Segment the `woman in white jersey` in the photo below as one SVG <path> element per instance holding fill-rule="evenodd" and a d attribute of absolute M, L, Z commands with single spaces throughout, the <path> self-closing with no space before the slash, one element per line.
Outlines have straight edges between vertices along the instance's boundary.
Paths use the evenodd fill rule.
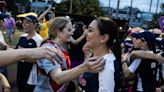
<path fill-rule="evenodd" d="M 104 57 L 104 59 L 106 59 L 104 70 L 99 73 L 98 76 L 99 85 L 98 92 L 119 92 L 115 90 L 117 89 L 117 85 L 115 81 L 115 63 L 113 62 L 119 62 L 121 66 L 120 60 L 121 56 L 121 54 L 120 45 L 118 37 L 118 28 L 115 22 L 111 19 L 107 17 L 101 17 L 94 19 L 90 24 L 88 28 L 88 32 L 86 38 L 87 41 L 86 44 L 93 52 L 93 56 L 100 57 Z"/>

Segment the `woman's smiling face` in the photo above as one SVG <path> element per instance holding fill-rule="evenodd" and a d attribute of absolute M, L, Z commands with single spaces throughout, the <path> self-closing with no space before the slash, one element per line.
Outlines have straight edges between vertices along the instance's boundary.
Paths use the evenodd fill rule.
<path fill-rule="evenodd" d="M 68 23 L 67 23 L 65 27 L 63 29 L 62 34 L 62 38 L 61 36 L 62 41 L 67 42 L 65 43 L 70 42 L 71 39 L 70 39 L 73 34 L 73 30 L 72 23 L 70 22 Z"/>
<path fill-rule="evenodd" d="M 98 27 L 98 24 L 96 20 L 93 20 L 90 24 L 88 28 L 88 32 L 86 36 L 87 43 L 86 41 L 86 44 L 89 45 L 87 46 L 91 48 L 96 47 L 100 45 L 101 37 Z"/>

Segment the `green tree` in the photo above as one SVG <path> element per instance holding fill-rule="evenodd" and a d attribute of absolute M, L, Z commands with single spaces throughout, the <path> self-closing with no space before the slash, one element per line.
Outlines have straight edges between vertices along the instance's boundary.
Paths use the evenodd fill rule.
<path fill-rule="evenodd" d="M 81 0 L 82 10 L 84 15 L 97 16 L 101 15 L 101 11 L 102 12 L 100 8 L 100 4 L 99 0 Z"/>
<path fill-rule="evenodd" d="M 81 15 L 96 16 L 94 15 L 98 16 L 102 14 L 100 13 L 102 12 L 100 8 L 100 4 L 99 0 L 73 0 L 72 5 L 72 14 Z M 57 12 L 70 13 L 70 8 L 71 0 L 62 0 L 61 3 L 60 3 L 56 6 L 56 10 Z"/>
<path fill-rule="evenodd" d="M 62 0 L 61 3 L 60 3 L 56 6 L 56 10 L 57 12 L 68 13 L 70 12 L 70 8 L 71 0 Z M 75 14 L 81 14 L 81 6 L 79 0 L 73 0 L 72 5 L 72 13 Z"/>
<path fill-rule="evenodd" d="M 17 3 L 22 3 L 20 4 L 27 5 L 28 4 L 29 6 L 30 2 L 29 0 L 16 0 Z"/>

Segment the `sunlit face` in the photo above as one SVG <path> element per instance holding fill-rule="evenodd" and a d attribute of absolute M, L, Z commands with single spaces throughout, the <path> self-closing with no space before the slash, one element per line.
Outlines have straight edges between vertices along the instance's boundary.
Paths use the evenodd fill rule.
<path fill-rule="evenodd" d="M 32 22 L 25 19 L 23 21 L 23 26 L 22 24 L 24 31 L 24 32 L 29 33 L 27 32 L 34 31 L 35 31 L 35 24 Z"/>
<path fill-rule="evenodd" d="M 100 46 L 101 36 L 99 32 L 99 30 L 97 26 L 98 26 L 98 24 L 96 20 L 93 20 L 90 24 L 88 28 L 88 32 L 86 36 L 86 41 L 87 39 L 86 43 L 89 48 L 95 48 L 99 46 Z"/>
<path fill-rule="evenodd" d="M 67 23 L 62 32 L 61 39 L 63 42 L 67 42 L 66 43 L 71 41 L 71 37 L 73 34 L 73 30 L 72 23 L 70 22 L 68 23 Z"/>

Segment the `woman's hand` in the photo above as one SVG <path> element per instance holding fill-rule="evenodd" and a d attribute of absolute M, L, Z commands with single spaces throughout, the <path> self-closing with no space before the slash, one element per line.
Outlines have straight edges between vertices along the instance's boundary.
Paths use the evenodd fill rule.
<path fill-rule="evenodd" d="M 105 63 L 105 59 L 103 58 L 92 57 L 87 59 L 86 59 L 83 64 L 84 66 L 84 68 L 85 66 L 88 72 L 97 73 L 103 70 Z"/>

